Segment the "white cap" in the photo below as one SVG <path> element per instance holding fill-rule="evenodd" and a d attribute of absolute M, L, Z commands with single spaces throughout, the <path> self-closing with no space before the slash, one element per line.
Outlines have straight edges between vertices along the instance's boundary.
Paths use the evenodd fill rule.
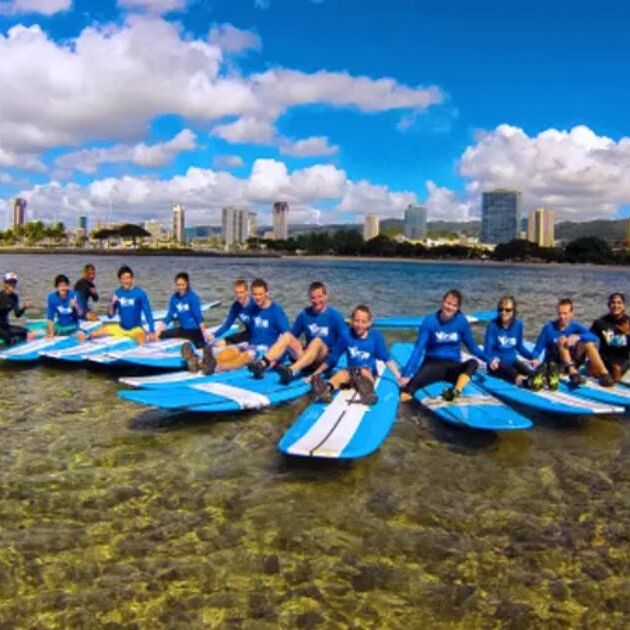
<path fill-rule="evenodd" d="M 4 282 L 18 282 L 18 277 L 16 273 L 11 271 L 4 273 Z"/>

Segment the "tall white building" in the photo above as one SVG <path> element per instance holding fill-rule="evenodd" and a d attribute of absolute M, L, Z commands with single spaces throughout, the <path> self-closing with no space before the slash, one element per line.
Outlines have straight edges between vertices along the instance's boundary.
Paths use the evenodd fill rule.
<path fill-rule="evenodd" d="M 370 240 L 378 236 L 380 232 L 380 224 L 379 217 L 374 214 L 368 214 L 365 218 L 364 222 L 363 237 L 365 241 Z"/>
<path fill-rule="evenodd" d="M 535 243 L 541 247 L 553 247 L 555 239 L 554 228 L 555 230 L 555 214 L 553 210 L 543 208 L 540 208 L 529 211 L 528 230 L 528 240 Z"/>
<path fill-rule="evenodd" d="M 13 213 L 12 228 L 15 229 L 22 226 L 26 223 L 26 215 L 27 201 L 24 199 L 19 197 L 14 200 L 13 207 Z"/>
<path fill-rule="evenodd" d="M 173 240 L 178 243 L 185 243 L 185 218 L 184 207 L 180 204 L 174 204 L 172 208 L 172 232 Z"/>
<path fill-rule="evenodd" d="M 405 211 L 404 216 L 404 233 L 406 238 L 410 240 L 424 240 L 427 236 L 427 212 L 425 207 L 409 205 Z"/>
<path fill-rule="evenodd" d="M 162 224 L 158 220 L 154 219 L 151 219 L 144 222 L 144 228 L 151 236 L 152 240 L 158 240 L 162 236 L 163 230 Z"/>
<path fill-rule="evenodd" d="M 226 207 L 222 209 L 222 238 L 227 249 L 235 245 L 245 243 L 249 237 L 255 235 L 255 228 L 256 214 L 245 210 L 232 207 Z"/>
<path fill-rule="evenodd" d="M 278 201 L 273 203 L 273 208 L 272 212 L 273 216 L 273 231 L 275 240 L 286 240 L 288 237 L 288 222 L 289 206 L 288 202 Z"/>

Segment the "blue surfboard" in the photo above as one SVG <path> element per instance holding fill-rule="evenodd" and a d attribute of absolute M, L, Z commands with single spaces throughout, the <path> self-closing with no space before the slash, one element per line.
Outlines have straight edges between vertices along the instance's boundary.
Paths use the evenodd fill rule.
<path fill-rule="evenodd" d="M 630 389 L 623 386 L 617 385 L 610 387 L 605 387 L 599 384 L 595 378 L 586 375 L 585 383 L 575 388 L 570 388 L 568 384 L 568 379 L 562 378 L 562 385 L 576 397 L 609 405 L 615 405 L 627 408 L 630 407 Z"/>
<path fill-rule="evenodd" d="M 73 336 L 56 336 L 51 338 L 46 337 L 20 343 L 0 351 L 0 359 L 8 362 L 31 363 L 39 360 L 42 352 L 47 350 L 60 349 L 65 347 L 76 346 L 78 342 Z"/>
<path fill-rule="evenodd" d="M 81 344 L 77 342 L 75 346 L 68 346 L 62 349 L 55 348 L 43 351 L 41 355 L 44 359 L 62 363 L 76 364 L 86 361 L 88 357 L 106 352 L 120 351 L 135 346 L 135 342 L 130 338 L 105 336 L 89 340 Z"/>
<path fill-rule="evenodd" d="M 396 419 L 399 397 L 399 389 L 394 376 L 384 364 L 379 362 L 375 390 L 378 397 L 377 403 L 371 407 L 361 404 L 357 392 L 353 389 L 344 389 L 337 392 L 330 404 L 313 403 L 307 407 L 279 442 L 278 447 L 283 454 L 295 456 L 337 459 L 358 459 L 369 455 L 378 449 L 388 436 Z"/>
<path fill-rule="evenodd" d="M 427 316 L 386 316 L 384 317 L 375 317 L 372 324 L 376 327 L 386 329 L 409 329 L 418 328 Z M 467 319 L 470 323 L 485 322 L 490 321 L 497 316 L 496 311 L 483 311 L 465 315 Z"/>

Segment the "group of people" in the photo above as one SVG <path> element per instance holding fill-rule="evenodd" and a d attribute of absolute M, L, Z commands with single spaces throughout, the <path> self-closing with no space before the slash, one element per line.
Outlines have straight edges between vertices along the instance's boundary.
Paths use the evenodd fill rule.
<path fill-rule="evenodd" d="M 594 322 L 590 329 L 573 319 L 574 311 L 571 299 L 559 300 L 556 319 L 544 325 L 533 349 L 524 343 L 522 321 L 517 318 L 517 302 L 511 295 L 499 299 L 496 316 L 487 326 L 483 348 L 475 342 L 470 325 L 462 310 L 462 294 L 454 288 L 444 295 L 439 310 L 422 320 L 411 355 L 401 370 L 392 359 L 382 334 L 372 326 L 371 308 L 362 304 L 355 307 L 347 324 L 343 315 L 328 303 L 328 290 L 323 282 L 313 282 L 308 288 L 308 306 L 301 311 L 291 326 L 283 308 L 271 299 L 266 281 L 257 278 L 249 284 L 241 278 L 234 283 L 234 300 L 223 323 L 213 333 L 205 324 L 199 296 L 192 290 L 188 273 L 178 272 L 166 317 L 156 325 L 147 293 L 134 284 L 134 273 L 126 264 L 118 270 L 119 285 L 108 302 L 107 316 L 119 315 L 117 323 L 106 323 L 88 334 L 92 337 L 107 335 L 131 337 L 140 344 L 162 338 L 186 338 L 181 351 L 189 369 L 207 374 L 248 366 L 255 378 L 262 378 L 266 370 L 276 370 L 283 384 L 308 374 L 315 398 L 329 403 L 335 390 L 349 385 L 355 388 L 364 404 L 376 403 L 375 384 L 378 360 L 387 364 L 401 388 L 401 401 L 410 400 L 417 389 L 442 380 L 451 384 L 441 394 L 449 402 L 457 399 L 482 360 L 491 375 L 536 390 L 546 386 L 556 390 L 561 373 L 567 373 L 571 385 L 578 388 L 584 379 L 580 369 L 585 362 L 589 374 L 598 378 L 601 386 L 612 387 L 630 366 L 630 319 L 626 313 L 626 297 L 617 291 L 608 298 L 608 313 Z M 92 306 L 99 300 L 95 284 L 95 266 L 87 264 L 81 277 L 71 290 L 68 277 L 60 273 L 54 280 L 55 290 L 49 294 L 47 304 L 47 335 L 77 335 L 82 342 L 87 335 L 80 330 L 81 320 L 98 320 Z M 16 290 L 19 279 L 13 271 L 4 274 L 4 288 L 0 293 L 0 338 L 7 345 L 29 338 L 29 330 L 9 323 L 10 312 L 19 318 L 32 305 L 27 301 L 21 306 Z M 473 357 L 462 359 L 462 344 Z M 345 367 L 332 372 L 344 355 Z M 235 323 L 240 325 L 238 332 L 230 334 Z"/>

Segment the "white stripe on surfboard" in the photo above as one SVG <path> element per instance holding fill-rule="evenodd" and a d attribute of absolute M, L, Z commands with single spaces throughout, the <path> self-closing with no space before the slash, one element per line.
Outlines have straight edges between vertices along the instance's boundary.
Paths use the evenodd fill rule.
<path fill-rule="evenodd" d="M 105 338 L 102 340 L 98 339 L 64 349 L 58 350 L 54 350 L 47 352 L 42 352 L 43 355 L 55 358 L 59 358 L 70 357 L 78 355 L 82 356 L 91 353 L 102 352 L 121 343 L 120 338 L 113 339 Z"/>
<path fill-rule="evenodd" d="M 202 383 L 204 384 L 190 385 L 191 388 L 226 398 L 238 403 L 241 409 L 257 409 L 270 406 L 272 401 L 265 395 L 242 388 L 233 386 L 225 383 Z"/>
<path fill-rule="evenodd" d="M 315 455 L 327 457 L 335 457 L 339 455 L 351 440 L 365 415 L 371 408 L 358 402 L 356 390 L 352 389 L 345 389 L 338 392 L 331 403 L 327 406 L 322 414 L 304 435 L 290 446 L 287 450 L 288 454 L 303 455 Z M 377 362 L 378 376 L 375 387 L 377 387 L 384 369 L 384 364 Z"/>
<path fill-rule="evenodd" d="M 605 387 L 601 385 L 594 379 L 590 377 L 587 377 L 583 387 L 611 395 L 618 396 L 629 401 L 630 404 L 630 391 L 626 389 L 617 386 L 609 387 Z"/>
<path fill-rule="evenodd" d="M 53 346 L 62 340 L 67 338 L 62 336 L 57 336 L 50 338 L 45 338 L 37 341 L 29 342 L 25 345 L 7 350 L 0 353 L 0 357 L 10 357 L 28 355 L 35 351 L 40 351 L 48 347 Z"/>
<path fill-rule="evenodd" d="M 186 383 L 193 380 L 198 380 L 202 378 L 206 378 L 208 377 L 200 372 L 192 372 L 186 371 L 182 372 L 170 373 L 144 377 L 124 377 L 118 380 L 121 383 L 133 387 L 140 388 L 147 384 L 156 384 L 171 383 L 175 384 L 180 383 Z"/>
<path fill-rule="evenodd" d="M 535 394 L 547 400 L 558 402 L 582 409 L 590 413 L 616 413 L 623 412 L 623 407 L 619 407 L 614 405 L 605 404 L 587 400 L 574 395 L 558 391 L 552 391 L 544 390 L 538 390 Z"/>
<path fill-rule="evenodd" d="M 473 406 L 500 406 L 504 404 L 492 396 L 480 395 L 461 396 L 454 401 L 447 401 L 440 396 L 433 397 L 426 396 L 420 400 L 421 404 L 431 410 L 439 409 L 444 407 L 453 408 Z"/>

